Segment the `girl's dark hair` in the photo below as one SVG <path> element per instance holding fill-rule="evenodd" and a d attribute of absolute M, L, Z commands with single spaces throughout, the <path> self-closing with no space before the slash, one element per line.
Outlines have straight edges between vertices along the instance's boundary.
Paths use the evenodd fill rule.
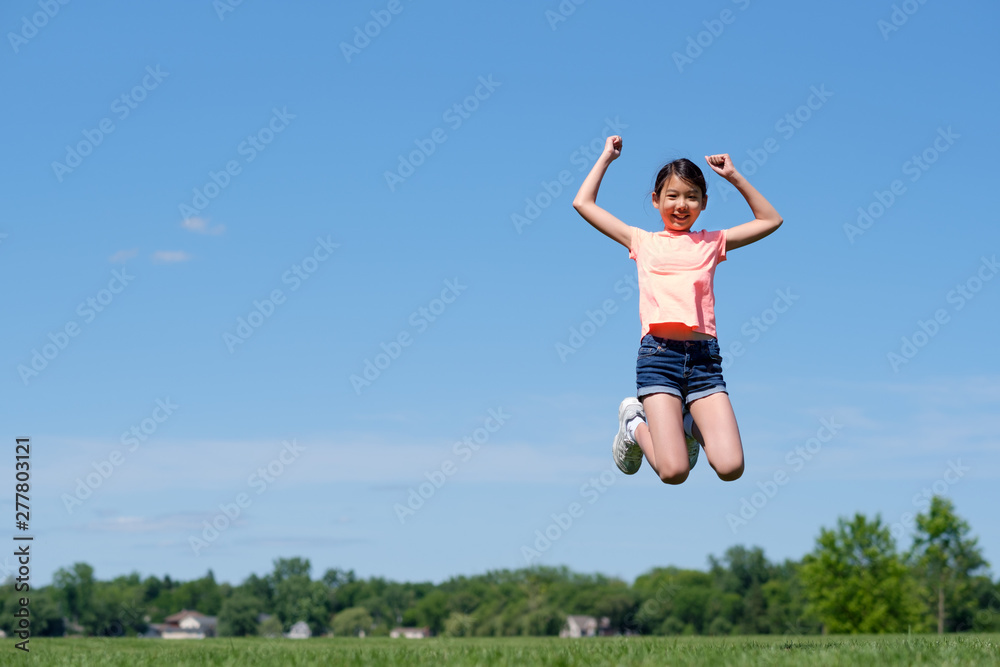
<path fill-rule="evenodd" d="M 700 188 L 704 198 L 707 194 L 707 188 L 705 179 L 701 170 L 696 164 L 685 158 L 679 158 L 667 164 L 661 168 L 656 177 L 653 191 L 658 197 L 664 184 L 669 180 L 672 175 L 676 175 L 681 179 L 690 183 Z"/>

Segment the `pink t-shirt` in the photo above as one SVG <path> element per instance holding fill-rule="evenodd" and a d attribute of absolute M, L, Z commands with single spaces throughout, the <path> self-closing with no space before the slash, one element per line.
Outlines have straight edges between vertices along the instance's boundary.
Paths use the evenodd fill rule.
<path fill-rule="evenodd" d="M 718 263 L 726 259 L 726 230 L 687 232 L 664 231 L 654 233 L 632 226 L 629 257 L 636 260 L 640 295 L 640 316 L 643 338 L 650 330 L 650 324 L 679 323 L 697 331 L 716 337 L 713 284 L 715 269 Z"/>

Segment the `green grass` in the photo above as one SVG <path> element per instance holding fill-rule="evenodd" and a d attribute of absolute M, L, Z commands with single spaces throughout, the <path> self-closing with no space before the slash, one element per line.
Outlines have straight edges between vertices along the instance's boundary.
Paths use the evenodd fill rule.
<path fill-rule="evenodd" d="M 575 639 L 540 638 L 425 639 L 415 640 L 376 638 L 357 639 L 343 638 L 295 640 L 249 638 L 245 639 L 170 640 L 138 639 L 32 639 L 30 643 L 33 664 L 99 667 L 141 667 L 149 665 L 193 666 L 314 665 L 360 666 L 394 665 L 444 667 L 463 665 L 502 665 L 506 666 L 677 665 L 996 665 L 1000 666 L 1000 634 L 965 634 L 940 637 L 932 635 L 837 636 L 833 637 L 771 636 L 720 638 L 694 637 L 650 637 Z M 3 643 L 0 664 L 18 664 L 24 656 L 9 639 Z"/>

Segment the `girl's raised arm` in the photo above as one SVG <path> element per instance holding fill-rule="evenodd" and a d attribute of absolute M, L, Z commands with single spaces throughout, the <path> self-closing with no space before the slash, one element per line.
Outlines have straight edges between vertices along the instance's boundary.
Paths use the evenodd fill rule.
<path fill-rule="evenodd" d="M 631 235 L 631 227 L 596 204 L 596 198 L 601 182 L 606 171 L 611 162 L 621 155 L 622 141 L 621 136 L 616 135 L 607 138 L 604 150 L 592 169 L 582 184 L 573 202 L 573 206 L 580 215 L 599 231 L 626 247 L 630 249 Z"/>
<path fill-rule="evenodd" d="M 728 154 L 705 156 L 709 166 L 717 173 L 728 181 L 743 195 L 755 217 L 755 220 L 727 229 L 727 251 L 753 243 L 771 234 L 782 224 L 783 219 L 773 206 L 740 174 L 736 170 Z"/>

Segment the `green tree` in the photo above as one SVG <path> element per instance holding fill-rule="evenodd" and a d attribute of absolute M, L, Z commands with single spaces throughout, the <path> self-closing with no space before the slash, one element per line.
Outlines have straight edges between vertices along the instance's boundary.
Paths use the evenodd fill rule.
<path fill-rule="evenodd" d="M 238 591 L 223 602 L 218 618 L 219 636 L 250 636 L 258 633 L 258 623 L 257 619 L 262 610 L 262 604 L 259 600 L 244 592 Z"/>
<path fill-rule="evenodd" d="M 802 564 L 787 559 L 783 564 L 775 566 L 774 576 L 762 586 L 762 592 L 766 601 L 768 632 L 772 634 L 814 634 L 820 632 L 820 623 L 813 617 L 806 614 L 807 600 L 799 572 Z"/>
<path fill-rule="evenodd" d="M 332 628 L 335 636 L 357 636 L 363 630 L 367 633 L 371 628 L 373 624 L 373 620 L 367 609 L 363 607 L 351 607 L 340 612 L 334 615 L 331 621 Z"/>
<path fill-rule="evenodd" d="M 146 605 L 143 599 L 144 587 L 137 572 L 126 576 L 120 576 L 109 582 L 95 582 L 92 606 L 94 614 L 94 627 L 89 630 L 90 634 L 113 637 L 124 636 L 134 636 L 145 631 L 147 626 L 144 620 L 146 613 Z"/>
<path fill-rule="evenodd" d="M 431 592 L 419 600 L 408 610 L 403 615 L 403 624 L 419 627 L 429 627 L 432 632 L 436 634 L 440 633 L 443 629 L 445 619 L 449 616 L 448 605 L 448 593 L 439 589 Z"/>
<path fill-rule="evenodd" d="M 259 624 L 258 632 L 261 637 L 275 638 L 281 637 L 283 629 L 281 620 L 276 616 L 270 615 Z"/>
<path fill-rule="evenodd" d="M 144 587 L 137 573 L 118 577 L 110 582 L 100 582 L 94 578 L 92 566 L 81 562 L 73 565 L 71 569 L 59 568 L 53 578 L 54 601 L 60 606 L 62 615 L 82 627 L 85 634 L 92 636 L 113 636 L 134 635 L 146 629 L 145 618 Z"/>
<path fill-rule="evenodd" d="M 466 637 L 473 636 L 475 627 L 475 623 L 474 619 L 471 615 L 458 612 L 452 612 L 446 620 L 444 624 L 444 636 L 451 637 Z"/>
<path fill-rule="evenodd" d="M 63 636 L 65 629 L 63 617 L 59 612 L 59 605 L 56 593 L 51 586 L 41 590 L 30 597 L 32 622 L 32 635 L 39 636 Z M 6 617 L 13 618 L 14 610 L 10 610 Z M 11 628 L 10 633 L 15 629 Z"/>
<path fill-rule="evenodd" d="M 357 579 L 353 570 L 344 571 L 338 568 L 331 568 L 326 571 L 321 580 L 332 589 L 335 589 L 342 585 L 347 584 L 354 583 Z"/>
<path fill-rule="evenodd" d="M 73 565 L 71 569 L 60 568 L 53 576 L 53 586 L 58 590 L 58 597 L 65 614 L 69 620 L 82 626 L 88 634 L 92 634 L 97 622 L 97 618 L 95 613 L 94 596 L 95 583 L 92 566 L 79 561 Z"/>
<path fill-rule="evenodd" d="M 566 624 L 566 615 L 550 605 L 540 605 L 534 609 L 529 606 L 526 613 L 520 617 L 520 634 L 532 636 L 557 636 Z"/>
<path fill-rule="evenodd" d="M 311 570 L 311 565 L 309 560 L 298 557 L 288 559 L 282 558 L 275 559 L 273 563 L 274 567 L 271 577 L 276 584 L 286 579 L 296 577 L 302 577 L 309 578 Z"/>
<path fill-rule="evenodd" d="M 223 600 L 231 590 L 228 584 L 217 584 L 212 571 L 208 570 L 204 577 L 186 582 L 178 582 L 170 580 L 169 576 L 165 577 L 162 583 L 157 584 L 148 580 L 141 585 L 146 598 L 155 590 L 155 596 L 148 604 L 150 615 L 154 621 L 162 621 L 164 617 L 176 613 L 182 609 L 193 610 L 213 617 L 220 613 Z"/>
<path fill-rule="evenodd" d="M 594 601 L 589 609 L 585 609 L 587 615 L 592 615 L 598 618 L 605 617 L 609 619 L 611 628 L 621 633 L 628 629 L 628 624 L 634 617 L 638 609 L 638 596 L 628 590 L 627 586 L 609 588 L 594 591 Z"/>
<path fill-rule="evenodd" d="M 963 618 L 970 619 L 974 616 L 977 606 L 976 591 L 973 585 L 976 573 L 987 568 L 988 564 L 978 547 L 978 539 L 967 536 L 970 530 L 969 524 L 956 515 L 952 501 L 935 495 L 926 514 L 918 514 L 916 518 L 917 532 L 908 559 L 916 568 L 933 598 L 938 634 L 944 633 L 946 629 L 953 630 L 961 626 L 968 627 L 970 623 L 962 623 Z"/>
<path fill-rule="evenodd" d="M 715 635 L 715 636 L 732 634 L 733 626 L 724 616 L 717 616 L 711 623 L 708 628 L 707 633 L 709 635 Z"/>
<path fill-rule="evenodd" d="M 386 588 L 382 596 L 381 596 L 387 611 L 383 620 L 386 625 L 392 625 L 397 626 L 401 624 L 403 612 L 413 604 L 415 600 L 415 593 L 410 585 L 394 583 L 390 583 Z"/>
<path fill-rule="evenodd" d="M 727 619 L 730 628 L 744 634 L 756 634 L 769 632 L 770 627 L 767 612 L 767 601 L 764 591 L 764 585 L 770 581 L 773 568 L 764 555 L 763 551 L 759 546 L 748 549 L 742 546 L 733 546 L 726 551 L 721 561 L 710 555 L 709 560 L 715 586 L 721 589 L 723 595 L 718 598 L 717 615 Z M 726 628 L 726 624 L 717 624 L 715 629 Z M 709 632 L 713 634 L 729 634 L 728 630 L 724 632 Z"/>
<path fill-rule="evenodd" d="M 268 610 L 273 607 L 273 588 L 269 576 L 265 576 L 261 577 L 255 574 L 251 574 L 239 587 L 242 591 L 262 602 L 262 609 Z"/>
<path fill-rule="evenodd" d="M 17 637 L 14 633 L 25 630 L 18 625 L 23 616 L 14 616 L 19 612 L 23 614 L 21 599 L 27 598 L 31 636 L 63 636 L 65 629 L 57 592 L 52 586 L 26 591 L 18 591 L 14 588 L 17 583 L 11 574 L 0 586 L 0 628 L 11 638 Z"/>
<path fill-rule="evenodd" d="M 917 588 L 906 565 L 896 552 L 893 538 L 879 515 L 870 523 L 864 515 L 856 514 L 853 520 L 839 518 L 836 530 L 821 529 L 815 550 L 804 558 L 801 575 L 809 601 L 809 610 L 815 613 L 830 633 L 881 633 L 906 631 L 920 621 L 921 605 Z"/>
<path fill-rule="evenodd" d="M 979 632 L 1000 632 L 1000 581 L 994 583 L 987 577 L 981 576 L 976 578 L 978 592 L 977 599 L 978 610 L 975 615 L 973 625 L 967 629 L 973 629 Z"/>
<path fill-rule="evenodd" d="M 311 581 L 309 574 L 311 567 L 309 560 L 295 557 L 291 559 L 275 559 L 274 570 L 269 578 L 273 589 L 273 610 L 281 620 L 286 630 L 302 619 L 309 624 L 313 635 L 320 635 L 324 630 L 329 614 L 329 588 L 321 581 Z"/>
<path fill-rule="evenodd" d="M 671 567 L 655 569 L 637 578 L 633 587 L 641 601 L 634 619 L 634 630 L 644 634 L 697 634 L 706 632 L 712 619 L 706 617 L 719 593 L 713 586 L 713 578 L 709 573 Z"/>

